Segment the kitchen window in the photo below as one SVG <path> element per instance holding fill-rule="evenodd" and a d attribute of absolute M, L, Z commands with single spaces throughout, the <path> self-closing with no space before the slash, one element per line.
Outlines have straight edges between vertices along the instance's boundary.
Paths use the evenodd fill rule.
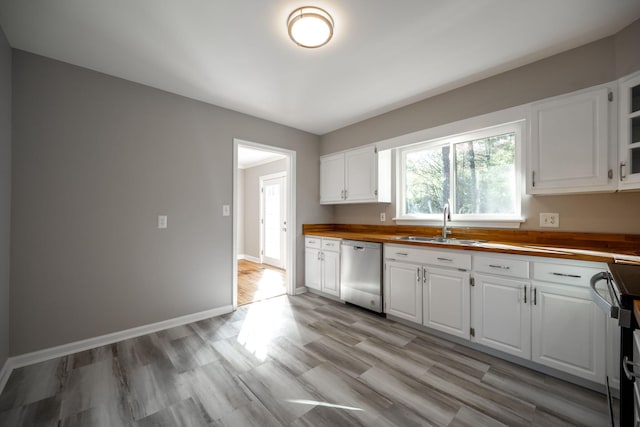
<path fill-rule="evenodd" d="M 449 202 L 452 220 L 460 225 L 471 225 L 475 222 L 499 222 L 503 227 L 507 221 L 517 226 L 521 221 L 521 182 L 520 153 L 522 129 L 522 121 L 398 148 L 397 221 L 422 221 L 428 223 L 442 220 L 444 205 Z"/>

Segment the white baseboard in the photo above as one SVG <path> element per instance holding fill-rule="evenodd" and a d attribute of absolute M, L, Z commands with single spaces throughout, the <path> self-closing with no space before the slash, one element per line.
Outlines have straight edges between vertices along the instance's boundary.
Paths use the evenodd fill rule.
<path fill-rule="evenodd" d="M 250 255 L 244 254 L 238 256 L 238 259 L 245 259 L 252 262 L 257 263 L 261 263 L 261 259 L 259 257 L 257 258 Z"/>
<path fill-rule="evenodd" d="M 300 286 L 302 287 L 297 287 L 294 292 L 294 295 L 300 295 L 305 293 L 309 291 L 308 290 L 306 286 Z"/>
<path fill-rule="evenodd" d="M 125 340 L 155 332 L 217 316 L 231 312 L 233 309 L 231 305 L 221 307 L 191 314 L 137 327 L 69 343 L 8 358 L 0 373 L 0 393 L 1 393 L 12 370 L 18 368 L 56 358 Z"/>
<path fill-rule="evenodd" d="M 0 393 L 3 391 L 13 369 L 13 366 L 11 366 L 11 362 L 10 358 L 8 358 L 0 370 Z"/>

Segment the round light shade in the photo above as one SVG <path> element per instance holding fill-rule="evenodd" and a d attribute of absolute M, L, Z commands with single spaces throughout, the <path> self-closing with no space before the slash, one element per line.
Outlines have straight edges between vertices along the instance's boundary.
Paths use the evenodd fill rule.
<path fill-rule="evenodd" d="M 321 8 L 309 6 L 305 6 L 294 10 L 289 16 L 287 20 L 288 33 L 291 39 L 297 44 L 302 47 L 309 48 L 317 48 L 322 46 L 329 42 L 333 35 L 333 29 L 334 23 L 330 14 Z"/>

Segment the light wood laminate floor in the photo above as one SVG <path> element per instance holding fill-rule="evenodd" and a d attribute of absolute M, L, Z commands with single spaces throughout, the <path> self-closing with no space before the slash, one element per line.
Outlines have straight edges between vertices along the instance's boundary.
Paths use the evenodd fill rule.
<path fill-rule="evenodd" d="M 0 398 L 0 426 L 429 426 L 526 426 L 607 425 L 605 396 L 429 335 L 362 310 L 309 294 L 274 298 L 239 308 L 236 312 L 14 370 Z"/>
<path fill-rule="evenodd" d="M 238 304 L 239 306 L 286 294 L 286 271 L 266 264 L 257 263 L 247 260 L 238 260 Z"/>

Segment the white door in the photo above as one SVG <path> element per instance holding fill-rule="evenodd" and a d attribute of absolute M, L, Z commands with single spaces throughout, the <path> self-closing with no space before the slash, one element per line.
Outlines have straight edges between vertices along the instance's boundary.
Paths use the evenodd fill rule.
<path fill-rule="evenodd" d="M 620 80 L 619 92 L 620 96 L 619 105 L 619 141 L 620 171 L 621 173 L 619 185 L 619 189 L 636 189 L 640 188 L 640 71 Z"/>
<path fill-rule="evenodd" d="M 322 291 L 329 294 L 339 297 L 340 293 L 339 282 L 340 284 L 340 256 L 339 252 L 323 251 L 322 254 L 322 262 L 323 276 Z"/>
<path fill-rule="evenodd" d="M 605 316 L 603 311 L 592 302 L 588 288 L 555 284 L 547 285 L 533 281 L 532 303 L 532 361 L 602 384 L 605 378 Z"/>
<path fill-rule="evenodd" d="M 531 286 L 526 282 L 486 275 L 476 274 L 473 291 L 473 326 L 475 330 L 475 336 L 474 341 L 492 348 L 527 359 L 531 358 L 531 299 L 528 293 Z"/>
<path fill-rule="evenodd" d="M 285 268 L 286 248 L 286 194 L 285 177 L 281 177 L 262 179 L 262 220 L 262 262 L 280 268 Z"/>
<path fill-rule="evenodd" d="M 385 265 L 385 288 L 386 290 L 385 313 L 410 321 L 417 323 L 421 323 L 422 319 L 422 286 L 421 275 L 422 266 L 392 261 L 387 261 Z"/>
<path fill-rule="evenodd" d="M 374 147 L 366 147 L 361 149 L 351 150 L 345 153 L 345 177 L 346 201 L 359 201 L 366 200 L 375 201 L 376 197 L 376 152 Z"/>
<path fill-rule="evenodd" d="M 319 249 L 309 248 L 305 248 L 305 287 L 321 290 L 322 272 L 322 264 L 321 257 L 322 253 Z"/>
<path fill-rule="evenodd" d="M 320 203 L 344 202 L 344 196 L 345 158 L 343 153 L 329 155 L 321 157 L 320 162 Z"/>
<path fill-rule="evenodd" d="M 423 325 L 460 337 L 468 339 L 470 335 L 470 273 L 429 267 L 423 270 Z"/>
<path fill-rule="evenodd" d="M 529 173 L 527 179 L 528 194 L 544 194 L 615 190 L 615 181 L 609 178 L 609 114 L 608 89 L 604 87 L 560 96 L 534 103 L 531 107 L 531 141 L 529 145 Z"/>

